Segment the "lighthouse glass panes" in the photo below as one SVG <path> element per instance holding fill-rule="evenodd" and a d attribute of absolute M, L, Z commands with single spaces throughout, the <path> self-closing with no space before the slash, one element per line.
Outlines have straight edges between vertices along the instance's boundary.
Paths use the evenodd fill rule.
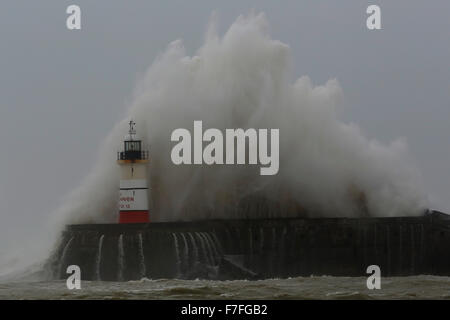
<path fill-rule="evenodd" d="M 125 152 L 134 151 L 140 151 L 141 149 L 141 141 L 126 141 L 124 142 L 125 146 Z"/>
<path fill-rule="evenodd" d="M 118 152 L 118 160 L 147 160 L 148 158 L 148 151 L 140 149 L 142 148 L 142 142 L 139 140 L 126 140 L 128 141 L 124 141 L 124 151 L 120 152 Z"/>
<path fill-rule="evenodd" d="M 149 222 L 148 195 L 147 171 L 148 161 L 148 152 L 141 149 L 142 144 L 140 140 L 133 140 L 132 139 L 124 141 L 124 150 L 118 153 L 118 159 L 117 161 L 120 166 L 121 171 L 120 184 L 119 207 L 119 223 L 145 223 Z M 132 130 L 131 121 L 130 123 L 130 136 Z"/>

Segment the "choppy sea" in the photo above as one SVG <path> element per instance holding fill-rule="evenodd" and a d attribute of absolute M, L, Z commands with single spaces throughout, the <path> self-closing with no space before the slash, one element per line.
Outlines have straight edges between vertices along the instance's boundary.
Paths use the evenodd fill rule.
<path fill-rule="evenodd" d="M 157 280 L 143 279 L 138 281 L 116 282 L 82 281 L 80 289 L 69 290 L 64 280 L 46 282 L 36 281 L 15 281 L 0 282 L 0 299 L 450 299 L 450 277 L 443 277 L 423 275 L 419 276 L 382 278 L 380 289 L 368 290 L 366 284 L 366 277 L 340 277 L 322 276 L 300 277 L 284 279 L 272 279 L 253 281 L 238 280 L 234 281 L 188 280 L 177 280 L 161 279 Z"/>

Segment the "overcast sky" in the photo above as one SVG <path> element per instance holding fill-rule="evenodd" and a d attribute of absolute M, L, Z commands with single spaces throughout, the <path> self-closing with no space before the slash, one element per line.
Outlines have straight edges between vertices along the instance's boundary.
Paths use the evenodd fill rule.
<path fill-rule="evenodd" d="M 323 84 L 328 78 L 337 78 L 344 92 L 344 110 L 340 117 L 344 122 L 356 122 L 368 137 L 387 143 L 398 137 L 406 137 L 412 159 L 420 170 L 434 208 L 450 212 L 450 1 L 380 1 L 242 1 L 128 1 L 114 0 L 32 1 L 2 0 L 0 4 L 0 200 L 0 252 L 11 244 L 38 238 L 41 227 L 66 194 L 79 184 L 93 164 L 100 144 L 117 121 L 122 118 L 138 78 L 171 41 L 182 38 L 190 56 L 202 44 L 209 17 L 214 10 L 219 15 L 219 30 L 221 35 L 240 14 L 247 14 L 252 8 L 266 13 L 273 37 L 291 46 L 294 61 L 293 76 L 308 75 L 315 84 Z M 82 12 L 82 31 L 69 31 L 66 27 L 66 7 L 71 4 L 80 5 Z M 366 9 L 369 4 L 378 4 L 381 8 L 382 30 L 370 31 L 366 28 Z"/>

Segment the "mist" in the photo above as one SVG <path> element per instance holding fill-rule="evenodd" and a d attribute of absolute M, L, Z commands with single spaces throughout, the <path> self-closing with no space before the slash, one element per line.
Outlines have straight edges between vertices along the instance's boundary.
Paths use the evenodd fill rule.
<path fill-rule="evenodd" d="M 55 215 L 65 223 L 83 223 L 116 222 L 119 178 L 115 157 L 128 130 L 128 120 L 133 119 L 146 147 L 150 150 L 149 174 L 151 207 L 150 221 L 176 221 L 212 218 L 246 218 L 304 216 L 399 216 L 420 214 L 427 205 L 427 199 L 420 182 L 420 172 L 410 163 L 406 142 L 400 138 L 386 145 L 367 138 L 356 124 L 343 122 L 339 117 L 339 108 L 342 103 L 343 91 L 335 78 L 322 85 L 314 85 L 306 75 L 296 79 L 291 73 L 293 60 L 289 46 L 270 37 L 268 23 L 264 14 L 251 14 L 239 17 L 222 36 L 217 33 L 216 20 L 212 17 L 203 43 L 194 56 L 188 56 L 181 40 L 172 41 L 151 65 L 137 86 L 126 117 L 113 128 L 102 147 L 95 165 L 85 180 L 67 199 Z M 176 128 L 192 128 L 194 120 L 202 120 L 205 128 L 278 128 L 280 133 L 280 169 L 276 176 L 259 176 L 257 169 L 251 166 L 185 165 L 175 166 L 169 157 L 174 144 L 169 137 Z M 246 199 L 266 204 L 267 210 L 251 210 Z"/>

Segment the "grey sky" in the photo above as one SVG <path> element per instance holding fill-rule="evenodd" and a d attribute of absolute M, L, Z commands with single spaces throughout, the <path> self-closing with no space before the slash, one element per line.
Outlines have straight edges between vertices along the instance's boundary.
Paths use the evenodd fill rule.
<path fill-rule="evenodd" d="M 221 34 L 241 14 L 246 14 L 252 9 L 265 12 L 269 21 L 272 37 L 291 46 L 294 62 L 293 77 L 308 75 L 315 84 L 321 84 L 330 78 L 337 78 L 344 91 L 345 99 L 341 120 L 357 123 L 366 135 L 386 143 L 398 137 L 407 138 L 411 156 L 420 170 L 434 208 L 450 211 L 450 36 L 449 1 L 306 1 L 95 1 L 23 1 L 3 0 L 0 5 L 0 130 L 1 137 L 0 168 L 0 253 L 13 242 L 20 244 L 40 237 L 41 227 L 66 194 L 79 184 L 94 163 L 96 152 L 103 139 L 124 113 L 137 79 L 171 40 L 182 39 L 190 55 L 201 45 L 210 14 L 215 10 L 219 16 Z M 82 31 L 70 31 L 65 28 L 66 9 L 69 4 L 78 4 L 82 11 Z M 379 4 L 382 11 L 382 30 L 370 31 L 365 28 L 366 9 L 369 4 Z"/>

